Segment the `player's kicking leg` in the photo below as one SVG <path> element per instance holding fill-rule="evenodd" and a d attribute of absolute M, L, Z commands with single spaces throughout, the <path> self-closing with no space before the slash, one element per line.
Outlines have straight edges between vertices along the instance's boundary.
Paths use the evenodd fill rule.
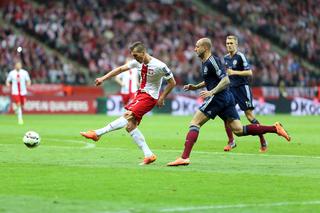
<path fill-rule="evenodd" d="M 275 133 L 283 137 L 289 142 L 290 142 L 291 138 L 287 132 L 279 122 L 277 122 L 272 126 L 265 126 L 257 124 L 254 124 L 243 126 L 242 125 L 240 121 L 241 120 L 232 120 L 234 121 L 229 121 L 229 124 L 233 131 L 237 136 L 256 135 L 260 135 L 268 133 Z"/>
<path fill-rule="evenodd" d="M 128 123 L 127 119 L 123 116 L 122 116 L 110 123 L 106 126 L 102 128 L 95 130 L 91 130 L 84 132 L 80 132 L 81 135 L 88 139 L 90 139 L 94 141 L 98 141 L 99 140 L 101 136 L 109 132 L 120 129 L 126 126 Z"/>

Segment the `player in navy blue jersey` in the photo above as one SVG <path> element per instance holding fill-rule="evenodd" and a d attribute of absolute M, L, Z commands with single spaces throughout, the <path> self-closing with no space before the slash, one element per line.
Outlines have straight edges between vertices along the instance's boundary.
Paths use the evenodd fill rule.
<path fill-rule="evenodd" d="M 290 141 L 290 137 L 280 123 L 276 122 L 273 126 L 264 126 L 257 124 L 252 124 L 245 126 L 242 125 L 235 107 L 235 101 L 233 96 L 229 89 L 230 80 L 225 71 L 224 67 L 219 58 L 212 55 L 212 44 L 209 38 L 202 38 L 195 44 L 195 51 L 201 60 L 202 62 L 201 73 L 204 81 L 196 85 L 190 84 L 184 86 L 184 90 L 196 90 L 205 87 L 207 90 L 200 91 L 200 96 L 205 99 L 204 103 L 196 112 L 191 121 L 188 133 L 186 137 L 184 150 L 181 156 L 174 161 L 167 164 L 169 166 L 174 166 L 189 165 L 190 161 L 189 157 L 193 146 L 197 140 L 201 126 L 205 124 L 210 119 L 214 119 L 217 115 L 222 119 L 227 122 L 227 124 L 237 136 L 254 135 L 259 135 L 267 133 L 276 133 L 280 136 L 284 137 L 287 141 Z"/>
<path fill-rule="evenodd" d="M 238 51 L 238 40 L 236 36 L 232 35 L 226 37 L 226 46 L 228 54 L 224 56 L 224 60 L 226 69 L 229 76 L 230 82 L 230 89 L 235 99 L 236 103 L 245 114 L 250 123 L 255 124 L 259 124 L 259 121 L 255 117 L 253 112 L 254 108 L 252 101 L 253 99 L 251 90 L 249 84 L 248 78 L 252 75 L 252 71 L 250 65 L 247 60 L 244 54 Z M 224 151 L 229 151 L 237 146 L 236 145 L 231 128 L 227 126 L 227 122 L 225 122 L 225 127 L 228 138 L 228 144 L 224 147 Z M 263 135 L 259 135 L 261 147 L 260 148 L 260 152 L 267 152 L 267 143 Z"/>

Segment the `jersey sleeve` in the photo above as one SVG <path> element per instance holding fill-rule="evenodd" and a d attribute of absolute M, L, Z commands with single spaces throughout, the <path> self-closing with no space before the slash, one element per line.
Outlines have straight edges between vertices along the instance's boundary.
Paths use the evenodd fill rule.
<path fill-rule="evenodd" d="M 136 61 L 136 60 L 132 60 L 128 62 L 127 65 L 130 69 L 137 68 L 139 67 L 139 62 Z"/>
<path fill-rule="evenodd" d="M 243 66 L 244 70 L 250 70 L 251 68 L 251 67 L 247 59 L 244 54 L 240 53 L 242 54 L 240 54 Z"/>
<path fill-rule="evenodd" d="M 171 70 L 166 66 L 168 65 L 163 65 L 165 66 L 161 68 L 162 73 L 163 71 L 164 77 L 166 80 L 167 80 L 171 78 L 173 78 L 173 74 Z"/>

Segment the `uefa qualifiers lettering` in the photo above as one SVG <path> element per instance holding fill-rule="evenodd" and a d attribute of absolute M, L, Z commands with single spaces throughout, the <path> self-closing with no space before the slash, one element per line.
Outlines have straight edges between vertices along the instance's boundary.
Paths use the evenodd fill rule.
<path fill-rule="evenodd" d="M 89 106 L 87 101 L 36 101 L 30 100 L 26 103 L 25 107 L 25 111 L 35 111 L 54 112 L 69 112 L 67 111 L 74 112 L 86 112 L 89 110 Z"/>

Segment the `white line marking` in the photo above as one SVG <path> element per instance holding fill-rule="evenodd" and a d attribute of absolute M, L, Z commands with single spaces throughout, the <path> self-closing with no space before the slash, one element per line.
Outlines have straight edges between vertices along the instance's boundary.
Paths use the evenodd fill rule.
<path fill-rule="evenodd" d="M 223 155 L 237 155 L 248 156 L 269 157 L 274 157 L 295 158 L 303 158 L 316 159 L 320 159 L 320 156 L 315 156 L 295 155 L 291 155 L 271 154 L 261 153 L 257 154 L 251 153 L 247 153 L 227 152 L 219 152 L 199 151 L 192 151 L 192 153 L 204 154 Z M 96 147 L 96 143 L 89 143 L 84 141 L 70 140 L 63 140 L 52 138 L 46 138 L 46 140 L 57 141 L 61 142 L 78 143 L 85 144 L 86 146 L 81 148 L 90 148 L 105 149 L 119 151 L 128 151 L 131 149 L 121 148 L 116 148 L 100 147 L 102 146 Z M 152 149 L 153 151 L 166 152 L 172 152 L 180 154 L 184 150 L 162 149 Z M 0 144 L 0 146 L 15 145 L 13 144 Z M 56 146 L 54 147 L 58 148 L 60 147 Z M 61 146 L 60 148 L 65 148 Z"/>
<path fill-rule="evenodd" d="M 295 155 L 287 155 L 269 154 L 261 153 L 257 154 L 251 153 L 246 153 L 228 152 L 218 152 L 200 151 L 192 151 L 192 153 L 205 154 L 224 155 L 235 155 L 250 156 L 269 157 L 278 157 L 297 158 L 309 158 L 320 159 L 320 156 L 313 156 Z M 166 152 L 176 152 L 180 154 L 184 150 L 162 149 L 152 149 L 153 151 Z M 122 150 L 123 151 L 129 151 L 129 149 L 123 148 L 111 148 L 101 147 L 97 147 L 97 148 L 113 150 L 118 151 Z"/>
<path fill-rule="evenodd" d="M 192 153 L 207 154 L 225 155 L 237 155 L 250 156 L 254 156 L 271 157 L 282 157 L 303 158 L 313 158 L 320 159 L 320 156 L 312 156 L 294 155 L 284 155 L 272 154 L 274 155 L 262 153 L 258 154 L 250 153 L 246 153 L 228 152 L 217 152 L 199 151 L 192 151 Z M 180 153 L 184 150 L 169 150 L 157 149 L 154 151 L 159 151 L 176 152 L 180 152 Z"/>
<path fill-rule="evenodd" d="M 63 142 L 72 143 L 85 144 L 85 146 L 80 148 L 86 149 L 95 148 L 96 146 L 96 144 L 94 143 L 90 143 L 82 141 L 74 140 L 68 140 L 70 139 L 64 140 L 53 138 L 46 138 L 46 140 L 52 141 Z"/>
<path fill-rule="evenodd" d="M 282 206 L 301 205 L 320 205 L 320 200 L 315 200 L 317 201 L 312 201 L 292 202 L 280 202 L 270 203 L 250 204 L 242 204 L 226 205 L 222 205 L 202 206 L 197 206 L 185 207 L 167 208 L 161 209 L 158 211 L 163 212 L 181 212 L 197 210 L 201 210 L 218 209 L 238 208 L 242 208 L 259 207 L 265 207 Z"/>

